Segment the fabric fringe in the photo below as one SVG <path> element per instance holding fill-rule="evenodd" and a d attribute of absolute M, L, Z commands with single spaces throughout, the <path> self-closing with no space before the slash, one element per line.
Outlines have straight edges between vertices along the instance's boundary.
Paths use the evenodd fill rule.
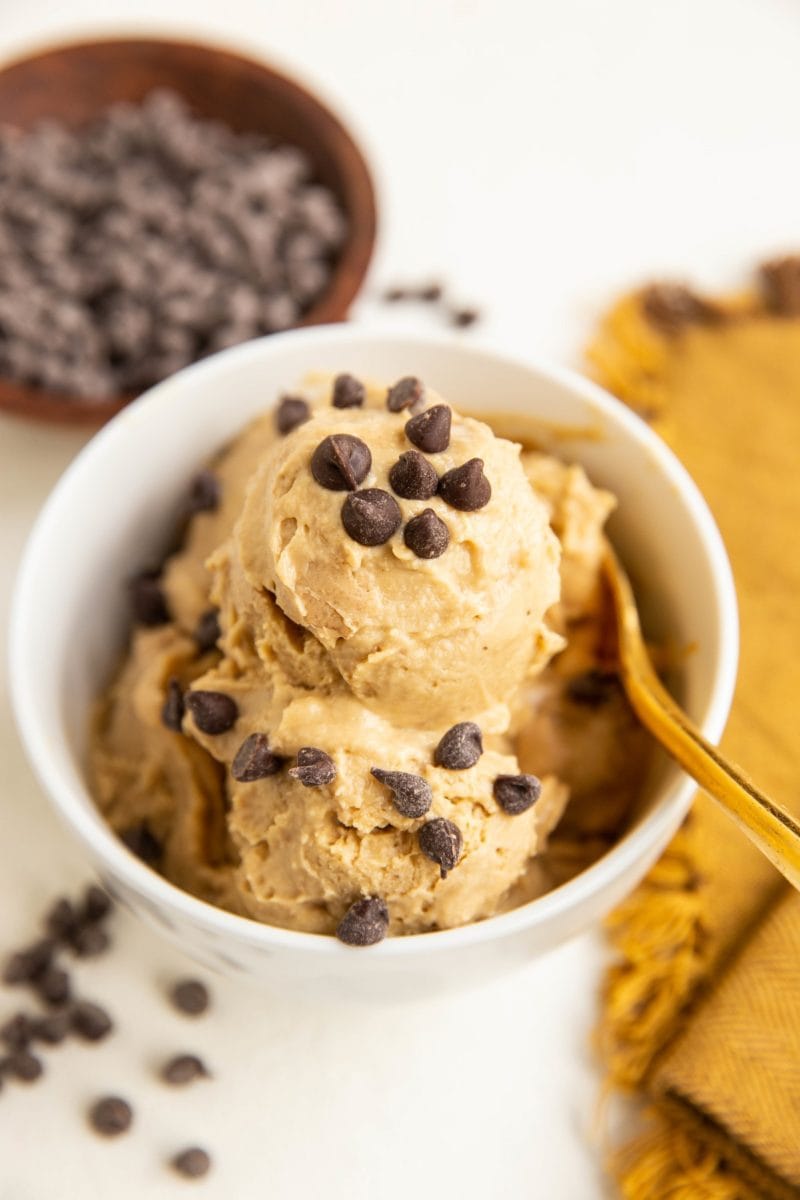
<path fill-rule="evenodd" d="M 615 1154 L 609 1164 L 611 1172 L 618 1182 L 623 1200 L 760 1200 L 758 1193 L 750 1188 L 741 1178 L 731 1172 L 715 1150 L 701 1143 L 688 1131 L 666 1120 L 659 1113 L 652 1113 L 649 1129 Z"/>

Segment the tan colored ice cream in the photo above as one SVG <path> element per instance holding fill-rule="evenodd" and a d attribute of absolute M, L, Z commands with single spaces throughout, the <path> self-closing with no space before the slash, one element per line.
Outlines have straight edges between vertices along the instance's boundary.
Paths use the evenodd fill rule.
<path fill-rule="evenodd" d="M 551 671 L 541 672 L 575 624 L 597 610 L 600 533 L 612 501 L 580 472 L 498 438 L 485 423 L 450 412 L 449 436 L 420 451 L 410 442 L 410 418 L 444 403 L 431 393 L 399 412 L 388 410 L 386 387 L 367 386 L 361 406 L 331 407 L 332 379 L 318 376 L 300 390 L 308 418 L 281 433 L 271 412 L 255 422 L 212 463 L 180 551 L 166 562 L 160 582 L 167 609 L 151 627 L 136 626 L 125 663 L 102 703 L 93 741 L 92 772 L 97 800 L 115 828 L 172 880 L 205 898 L 263 921 L 301 930 L 332 932 L 358 898 L 377 897 L 385 904 L 392 934 L 447 928 L 490 915 L 504 905 L 543 847 L 569 796 L 567 783 L 537 766 L 537 729 L 543 730 L 541 762 L 562 761 L 546 748 L 551 726 L 521 713 L 521 697 L 547 689 Z M 441 477 L 478 458 L 483 465 L 455 475 L 458 488 L 410 499 L 392 468 L 413 449 Z M 468 764 L 452 765 L 437 747 L 449 729 L 468 721 L 483 745 Z M 370 462 L 353 459 L 360 477 L 341 483 L 341 441 L 319 467 L 314 454 L 345 434 L 368 448 Z M 410 775 L 424 795 L 424 812 L 410 807 L 373 769 Z M 373 545 L 372 509 L 348 527 L 346 516 L 376 493 L 390 524 Z M 321 753 L 322 775 L 298 773 L 305 747 Z M 442 547 L 406 534 L 421 513 Z M 523 773 L 511 734 L 527 726 Z M 538 775 L 535 803 L 527 782 Z"/>

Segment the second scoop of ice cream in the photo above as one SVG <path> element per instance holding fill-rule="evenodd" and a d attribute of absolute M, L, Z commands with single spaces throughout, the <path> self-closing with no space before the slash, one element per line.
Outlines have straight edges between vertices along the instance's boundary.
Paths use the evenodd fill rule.
<path fill-rule="evenodd" d="M 357 699 L 396 723 L 430 729 L 463 719 L 466 707 L 472 716 L 503 708 L 532 666 L 547 659 L 557 644 L 543 617 L 559 596 L 559 544 L 549 526 L 547 509 L 529 485 L 519 459 L 519 447 L 495 436 L 487 424 L 453 414 L 447 448 L 423 455 L 413 447 L 406 429 L 411 413 L 356 407 L 348 410 L 322 410 L 275 445 L 252 481 L 228 551 L 239 569 L 229 574 L 240 594 L 233 599 L 239 612 L 251 608 L 254 594 L 272 593 L 284 614 L 318 640 Z M 412 452 L 440 478 L 477 459 L 491 490 L 489 500 L 469 510 L 454 505 L 484 500 L 487 488 L 466 501 L 446 485 L 436 493 L 409 498 L 396 491 L 398 460 Z M 378 488 L 395 529 L 381 544 L 363 545 L 349 533 L 342 516 L 350 497 L 370 499 Z M 328 475 L 311 464 L 320 445 L 345 436 L 368 448 L 353 465 L 357 476 L 337 484 L 335 459 Z M 446 531 L 447 547 L 435 557 L 420 557 L 405 535 L 410 521 L 432 512 Z M 399 488 L 424 493 L 436 484 L 428 474 L 428 485 Z M 507 719 L 498 712 L 490 724 L 504 726 Z"/>

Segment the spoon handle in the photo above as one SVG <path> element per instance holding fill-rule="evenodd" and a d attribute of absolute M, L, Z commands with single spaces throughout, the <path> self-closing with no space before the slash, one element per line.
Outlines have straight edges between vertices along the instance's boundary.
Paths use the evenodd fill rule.
<path fill-rule="evenodd" d="M 618 625 L 620 662 L 624 687 L 630 703 L 642 723 L 663 747 L 705 791 L 722 804 L 745 834 L 794 887 L 800 890 L 800 822 L 758 789 L 738 766 L 728 760 L 707 741 L 662 685 L 651 663 L 641 631 L 636 605 L 627 575 L 609 547 L 606 559 L 606 575 L 613 594 Z"/>

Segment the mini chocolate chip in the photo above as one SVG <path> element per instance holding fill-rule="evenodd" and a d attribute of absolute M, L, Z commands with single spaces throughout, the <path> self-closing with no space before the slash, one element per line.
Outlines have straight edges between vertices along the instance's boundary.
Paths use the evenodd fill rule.
<path fill-rule="evenodd" d="M 437 302 L 442 298 L 444 291 L 443 284 L 436 282 L 419 287 L 418 293 L 419 299 L 425 302 L 433 303 Z"/>
<path fill-rule="evenodd" d="M 109 935 L 99 924 L 89 924 L 76 931 L 71 939 L 71 944 L 78 957 L 85 958 L 98 956 L 105 952 L 111 944 Z"/>
<path fill-rule="evenodd" d="M 371 488 L 352 493 L 346 499 L 342 508 L 341 519 L 346 532 L 355 541 L 364 546 L 376 546 L 384 544 L 392 537 L 402 523 L 402 513 L 395 499 L 387 492 L 381 489 Z"/>
<path fill-rule="evenodd" d="M 594 668 L 567 680 L 565 691 L 566 696 L 572 703 L 591 708 L 597 708 L 608 702 L 614 693 L 619 690 L 619 683 L 617 675 Z"/>
<path fill-rule="evenodd" d="M 316 448 L 311 459 L 311 469 L 314 479 L 322 486 L 329 490 L 340 491 L 354 491 L 369 473 L 372 463 L 371 453 L 367 445 L 359 438 L 346 434 L 337 434 L 325 437 Z"/>
<path fill-rule="evenodd" d="M 34 1038 L 47 1044 L 52 1045 L 60 1044 L 66 1037 L 70 1030 L 71 1024 L 71 1015 L 68 1010 L 64 1009 L 34 1020 L 32 1030 Z"/>
<path fill-rule="evenodd" d="M 440 867 L 441 879 L 445 878 L 448 872 L 454 868 L 459 859 L 463 845 L 462 835 L 458 827 L 452 822 L 444 818 L 435 818 L 422 826 L 418 834 L 418 841 L 420 849 L 424 854 Z"/>
<path fill-rule="evenodd" d="M 161 1077 L 165 1082 L 174 1085 L 184 1085 L 198 1078 L 208 1077 L 209 1073 L 201 1059 L 195 1055 L 187 1054 L 183 1054 L 172 1057 L 162 1068 Z"/>
<path fill-rule="evenodd" d="M 44 1002 L 51 1005 L 58 1006 L 65 1004 L 70 998 L 71 992 L 71 985 L 68 973 L 60 967 L 51 964 L 36 981 L 36 992 Z"/>
<path fill-rule="evenodd" d="M 10 1050 L 19 1050 L 27 1047 L 33 1035 L 33 1022 L 31 1017 L 25 1013 L 19 1012 L 4 1023 L 0 1030 L 0 1038 Z"/>
<path fill-rule="evenodd" d="M 171 990 L 170 997 L 175 1008 L 187 1015 L 195 1016 L 203 1014 L 209 1007 L 210 999 L 208 989 L 201 981 L 192 979 L 178 981 Z"/>
<path fill-rule="evenodd" d="M 159 863 L 163 854 L 163 848 L 161 844 L 149 828 L 145 822 L 120 833 L 120 838 L 130 851 L 148 865 L 153 866 Z"/>
<path fill-rule="evenodd" d="M 500 775 L 494 780 L 493 791 L 496 800 L 500 807 L 509 815 L 520 815 L 534 805 L 541 795 L 542 785 L 539 779 L 532 775 L 520 774 L 518 775 Z"/>
<path fill-rule="evenodd" d="M 428 782 L 418 775 L 404 772 L 389 771 L 378 768 L 371 768 L 371 773 L 375 778 L 388 787 L 392 794 L 392 802 L 396 810 L 403 816 L 409 818 L 420 818 L 428 812 L 434 799 Z"/>
<path fill-rule="evenodd" d="M 88 1115 L 89 1123 L 98 1134 L 105 1137 L 113 1137 L 128 1131 L 132 1123 L 133 1117 L 133 1112 L 129 1103 L 120 1097 L 108 1096 L 100 1099 L 93 1104 Z"/>
<path fill-rule="evenodd" d="M 333 781 L 336 776 L 336 768 L 331 757 L 324 751 L 315 747 L 303 747 L 298 750 L 296 766 L 290 768 L 288 774 L 306 787 L 315 787 L 325 785 Z"/>
<path fill-rule="evenodd" d="M 139 624 L 149 627 L 155 627 L 169 622 L 170 616 L 165 595 L 160 580 L 160 571 L 148 570 L 140 573 L 129 580 L 128 587 L 134 620 Z"/>
<path fill-rule="evenodd" d="M 236 702 L 228 694 L 207 690 L 194 690 L 186 693 L 185 701 L 199 730 L 211 736 L 221 735 L 231 729 L 236 722 L 239 712 Z"/>
<path fill-rule="evenodd" d="M 409 408 L 413 410 L 421 404 L 424 398 L 424 385 L 418 378 L 409 376 L 401 379 L 387 390 L 386 403 L 390 412 L 397 413 Z"/>
<path fill-rule="evenodd" d="M 44 1069 L 40 1060 L 26 1049 L 19 1049 L 9 1055 L 5 1061 L 4 1072 L 21 1081 L 28 1083 L 33 1082 L 41 1076 Z"/>
<path fill-rule="evenodd" d="M 641 295 L 642 309 L 646 318 L 665 333 L 676 334 L 691 324 L 713 324 L 722 320 L 722 312 L 718 307 L 700 297 L 688 288 L 682 285 L 664 283 L 648 286 Z"/>
<path fill-rule="evenodd" d="M 113 1022 L 107 1011 L 98 1005 L 89 1001 L 81 1000 L 74 1005 L 71 1015 L 71 1023 L 74 1031 L 86 1040 L 94 1042 L 101 1040 L 107 1036 L 113 1030 Z"/>
<path fill-rule="evenodd" d="M 403 535 L 405 544 L 418 557 L 424 559 L 433 559 L 442 555 L 448 547 L 450 538 L 447 526 L 431 508 L 427 508 L 407 522 Z"/>
<path fill-rule="evenodd" d="M 402 454 L 389 471 L 389 483 L 395 493 L 405 499 L 428 499 L 435 495 L 438 487 L 439 479 L 433 467 L 418 450 L 412 450 Z"/>
<path fill-rule="evenodd" d="M 311 413 L 310 407 L 306 400 L 295 396 L 287 395 L 282 397 L 275 411 L 275 424 L 279 434 L 286 435 L 310 419 Z"/>
<path fill-rule="evenodd" d="M 190 1147 L 176 1154 L 171 1160 L 171 1166 L 181 1175 L 187 1178 L 201 1178 L 207 1174 L 211 1166 L 211 1158 L 205 1150 L 199 1147 Z"/>
<path fill-rule="evenodd" d="M 208 469 L 204 469 L 195 476 L 190 485 L 188 508 L 190 514 L 216 511 L 219 506 L 221 494 L 220 484 L 215 474 Z"/>
<path fill-rule="evenodd" d="M 97 885 L 91 884 L 86 889 L 81 910 L 82 919 L 88 922 L 103 920 L 111 911 L 113 907 L 113 901 L 107 892 Z"/>
<path fill-rule="evenodd" d="M 281 769 L 283 759 L 271 751 L 267 735 L 263 733 L 253 733 L 246 738 L 239 748 L 232 763 L 231 770 L 234 779 L 240 782 L 252 782 L 275 774 Z"/>
<path fill-rule="evenodd" d="M 786 256 L 763 263 L 759 272 L 760 280 L 766 306 L 769 311 L 777 315 L 790 317 L 800 315 L 800 256 Z"/>
<path fill-rule="evenodd" d="M 447 449 L 450 442 L 452 412 L 448 406 L 441 404 L 432 407 L 411 418 L 406 424 L 405 433 L 409 440 L 421 450 L 427 453 L 438 453 Z"/>
<path fill-rule="evenodd" d="M 472 722 L 462 722 L 454 726 L 445 733 L 438 744 L 434 753 L 434 765 L 450 770 L 461 770 L 474 767 L 483 753 L 482 734 L 478 725 Z"/>
<path fill-rule="evenodd" d="M 215 648 L 220 635 L 220 629 L 217 608 L 210 608 L 201 615 L 194 630 L 193 637 L 200 652 L 205 653 Z"/>
<path fill-rule="evenodd" d="M 50 965 L 56 946 L 55 940 L 51 938 L 44 938 L 34 944 L 19 951 L 11 956 L 6 965 L 3 974 L 3 981 L 8 984 L 29 983 L 35 980 Z"/>
<path fill-rule="evenodd" d="M 344 373 L 337 376 L 334 381 L 332 397 L 332 403 L 334 407 L 342 409 L 363 406 L 366 395 L 366 390 L 363 383 L 352 375 Z"/>
<path fill-rule="evenodd" d="M 483 473 L 483 461 L 477 457 L 460 466 L 450 470 L 440 478 L 438 490 L 440 496 L 452 507 L 462 511 L 475 511 L 485 506 L 490 500 L 492 492 L 490 483 Z"/>
<path fill-rule="evenodd" d="M 169 729 L 176 732 L 180 732 L 182 728 L 182 722 L 185 711 L 184 693 L 177 678 L 171 677 L 167 684 L 165 701 L 161 711 L 162 723 Z"/>
<path fill-rule="evenodd" d="M 62 897 L 53 903 L 45 918 L 45 926 L 49 934 L 59 940 L 67 940 L 79 923 L 79 917 L 74 905 L 68 898 Z"/>
<path fill-rule="evenodd" d="M 450 317 L 451 323 L 458 328 L 467 328 L 477 323 L 480 318 L 480 312 L 475 308 L 467 307 L 451 309 Z"/>
<path fill-rule="evenodd" d="M 410 291 L 405 286 L 399 285 L 393 285 L 386 288 L 382 295 L 383 301 L 387 303 L 395 303 L 409 299 Z"/>
<path fill-rule="evenodd" d="M 377 897 L 365 897 L 354 902 L 347 911 L 336 929 L 336 937 L 346 945 L 364 947 L 378 943 L 387 935 L 389 923 L 389 914 L 385 902 Z"/>

